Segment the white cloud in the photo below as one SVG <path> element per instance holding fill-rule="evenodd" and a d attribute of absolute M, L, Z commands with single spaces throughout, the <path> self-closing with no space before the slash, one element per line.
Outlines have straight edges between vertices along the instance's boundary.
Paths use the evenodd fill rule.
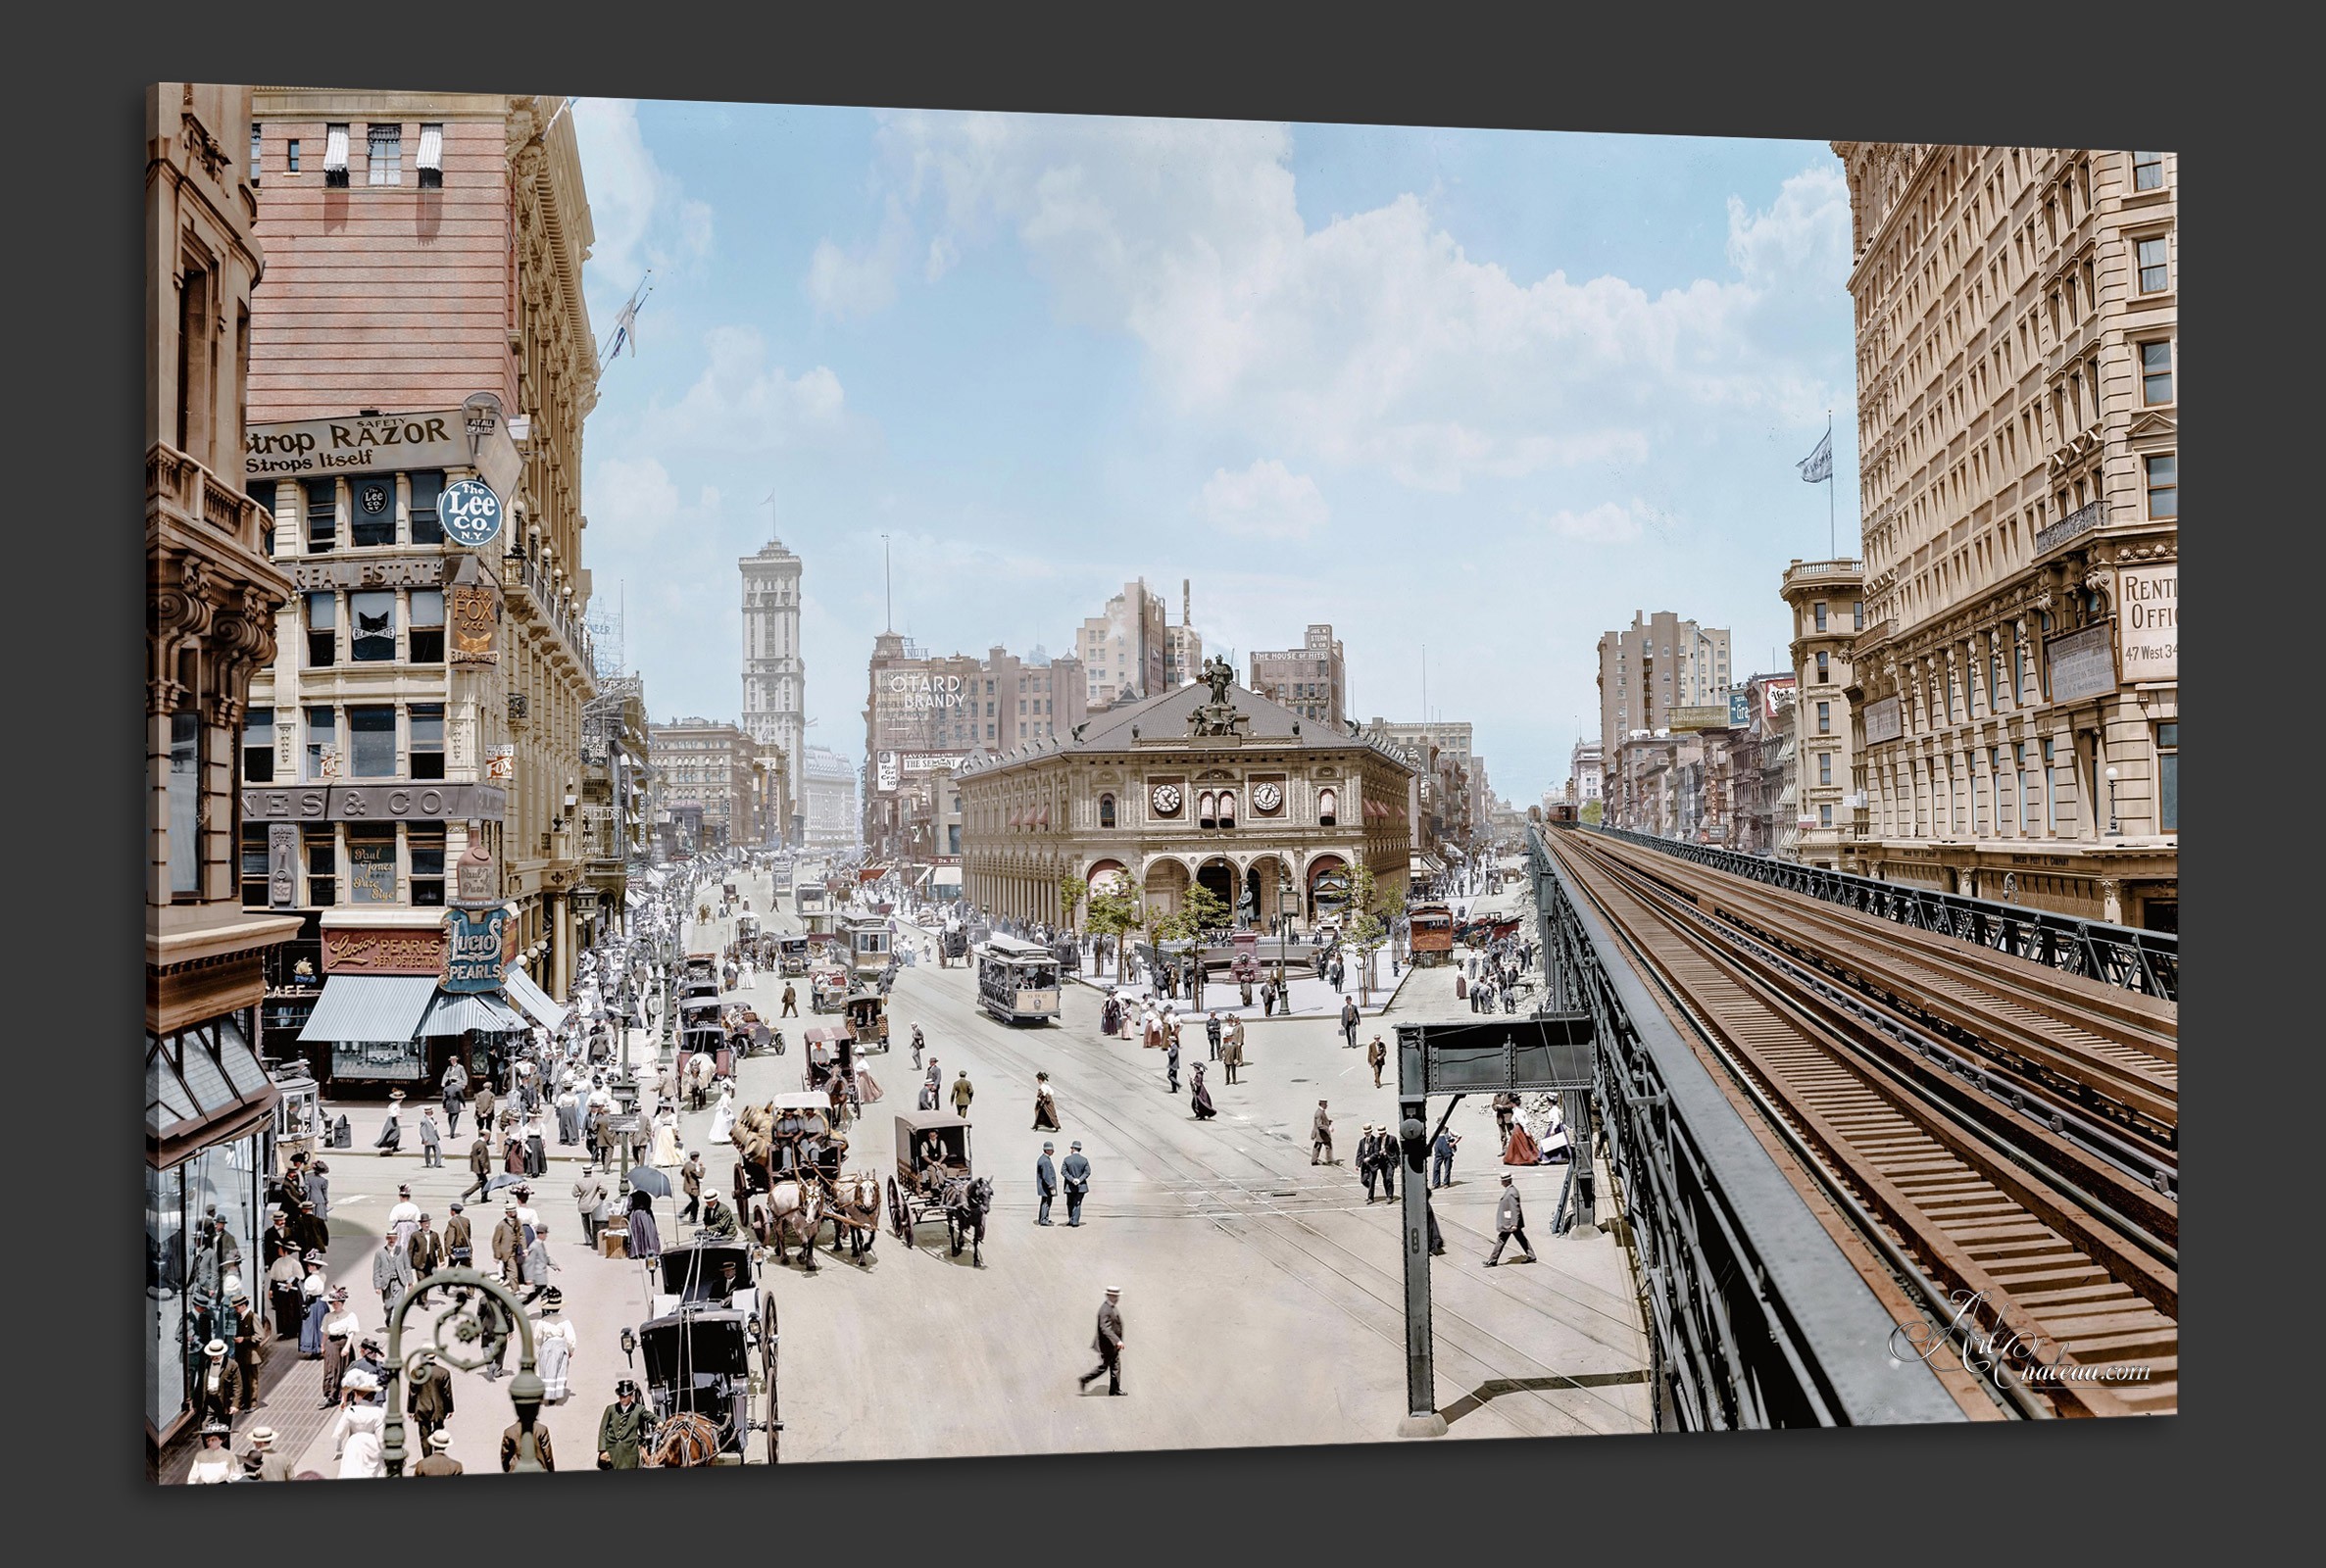
<path fill-rule="evenodd" d="M 1197 502 L 1208 522 L 1223 531 L 1244 536 L 1270 538 L 1307 538 L 1326 525 L 1330 511 L 1311 476 L 1292 474 L 1280 460 L 1257 461 L 1238 474 L 1219 467 L 1203 487 Z"/>
<path fill-rule="evenodd" d="M 1638 539 L 1642 532 L 1642 519 L 1651 510 L 1636 498 L 1627 504 L 1608 502 L 1581 512 L 1563 509 L 1548 514 L 1538 513 L 1532 515 L 1536 525 L 1567 540 L 1589 543 L 1621 543 Z"/>
<path fill-rule="evenodd" d="M 1152 377 L 1180 415 L 1275 447 L 1296 464 L 1365 467 L 1407 488 L 1442 493 L 1607 461 L 1642 464 L 1680 412 L 1749 411 L 1763 423 L 1806 423 L 1834 394 L 1795 353 L 1793 325 L 1804 309 L 1829 311 L 1848 265 L 1848 198 L 1837 171 L 1815 168 L 1787 181 L 1767 211 L 1730 204 L 1728 255 L 1734 273 L 1652 295 L 1618 276 L 1574 280 L 1558 270 L 1530 282 L 1468 256 L 1412 193 L 1310 231 L 1295 205 L 1289 128 L 1261 123 L 914 113 L 883 115 L 875 143 L 892 191 L 932 231 L 923 275 L 938 278 L 964 250 L 1013 232 L 1064 318 L 1136 338 Z"/>
<path fill-rule="evenodd" d="M 819 242 L 813 256 L 805 285 L 817 310 L 845 320 L 863 319 L 886 309 L 895 297 L 897 278 L 914 241 L 914 229 L 901 201 L 893 193 L 888 199 L 879 236 L 870 247 L 850 255 L 827 238 Z"/>
<path fill-rule="evenodd" d="M 758 330 L 745 324 L 718 327 L 704 336 L 709 360 L 701 376 L 675 404 L 650 409 L 641 421 L 642 444 L 654 450 L 708 452 L 724 455 L 786 450 L 835 443 L 853 434 L 840 381 L 829 368 L 820 365 L 792 378 L 781 367 L 767 365 L 765 343 Z"/>
<path fill-rule="evenodd" d="M 695 273 L 712 251 L 715 212 L 709 203 L 686 195 L 681 181 L 663 168 L 643 142 L 635 100 L 583 98 L 575 101 L 571 116 L 582 158 L 594 240 L 584 270 L 593 321 L 604 337 L 616 315 L 649 269 L 667 276 Z"/>
<path fill-rule="evenodd" d="M 677 490 L 661 462 L 651 457 L 639 459 L 607 458 L 591 465 L 587 509 L 592 520 L 593 542 L 618 537 L 625 544 L 648 542 L 668 534 L 677 521 L 680 506 Z M 715 510 L 716 494 L 707 491 L 704 500 Z"/>

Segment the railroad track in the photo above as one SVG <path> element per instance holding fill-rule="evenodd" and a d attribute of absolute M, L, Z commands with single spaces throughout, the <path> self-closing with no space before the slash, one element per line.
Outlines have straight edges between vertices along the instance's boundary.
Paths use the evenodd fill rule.
<path fill-rule="evenodd" d="M 2177 1408 L 2177 1175 L 2141 1169 L 2162 1147 L 2088 1115 L 2087 1091 L 2130 1117 L 2136 1087 L 2150 1118 L 2177 1130 L 2177 1086 L 2161 1057 L 2140 1077 L 2112 1052 L 2139 1053 L 2133 1031 L 2104 1016 L 2089 1031 L 2113 1051 L 2080 1051 L 2054 1026 L 2070 1005 L 1990 972 L 1986 959 L 1904 947 L 1898 927 L 1881 928 L 1894 953 L 1768 903 L 1671 874 L 1673 862 L 1557 833 L 1547 843 L 1579 892 L 1591 900 L 1664 996 L 1676 1022 L 1772 1148 L 1790 1148 L 1848 1214 L 1880 1237 L 1857 1266 L 1887 1268 L 1886 1294 L 1902 1286 L 1961 1337 L 2013 1348 L 1991 1384 L 1999 1401 L 2017 1415 L 2166 1414 Z M 1933 1039 L 1933 1022 L 1953 1013 L 1955 1034 Z M 1976 1045 L 1989 1027 L 2006 1038 L 1983 1052 Z"/>

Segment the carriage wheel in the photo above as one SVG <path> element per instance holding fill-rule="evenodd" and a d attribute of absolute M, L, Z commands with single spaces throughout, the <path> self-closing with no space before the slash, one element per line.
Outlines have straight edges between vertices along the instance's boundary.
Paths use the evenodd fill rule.
<path fill-rule="evenodd" d="M 778 1381 L 779 1346 L 777 1336 L 777 1312 L 772 1297 L 764 1295 L 762 1302 L 762 1353 L 767 1402 L 766 1425 L 767 1462 L 771 1465 L 779 1461 L 779 1411 Z"/>

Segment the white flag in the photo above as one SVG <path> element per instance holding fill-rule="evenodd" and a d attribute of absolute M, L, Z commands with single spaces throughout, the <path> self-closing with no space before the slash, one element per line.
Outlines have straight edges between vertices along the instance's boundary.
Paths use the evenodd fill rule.
<path fill-rule="evenodd" d="M 1832 472 L 1831 432 L 1829 428 L 1810 456 L 1797 463 L 1805 482 L 1818 482 L 1830 479 Z"/>

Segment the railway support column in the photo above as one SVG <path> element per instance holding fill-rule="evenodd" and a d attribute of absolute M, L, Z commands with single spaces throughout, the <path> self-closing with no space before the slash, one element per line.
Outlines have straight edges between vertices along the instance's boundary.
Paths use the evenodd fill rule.
<path fill-rule="evenodd" d="M 1417 1031 L 1399 1030 L 1400 1140 L 1407 1167 L 1402 1200 L 1401 1243 L 1406 1300 L 1408 1413 L 1397 1427 L 1401 1438 L 1427 1438 L 1447 1435 L 1448 1423 L 1435 1404 L 1428 1198 L 1426 1165 L 1429 1149 L 1423 1046 Z"/>

